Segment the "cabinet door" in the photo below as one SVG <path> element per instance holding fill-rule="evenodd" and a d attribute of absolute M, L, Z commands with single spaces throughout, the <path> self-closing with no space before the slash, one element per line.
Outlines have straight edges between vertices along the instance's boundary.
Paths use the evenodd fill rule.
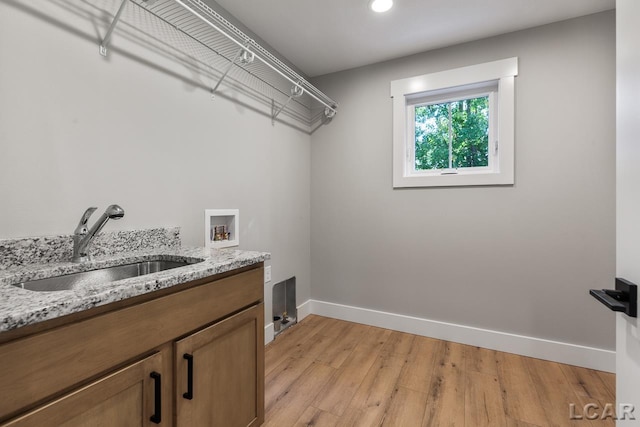
<path fill-rule="evenodd" d="M 263 304 L 259 304 L 189 336 L 175 343 L 177 427 L 205 426 L 210 427 L 235 427 L 258 426 L 264 422 L 264 311 Z"/>
<path fill-rule="evenodd" d="M 160 390 L 162 358 L 160 352 L 132 364 L 96 381 L 78 389 L 6 423 L 2 427 L 49 427 L 129 427 L 156 426 L 158 423 L 151 420 L 152 416 L 156 422 L 161 414 L 156 412 L 156 393 Z M 166 422 L 160 425 L 170 425 Z"/>

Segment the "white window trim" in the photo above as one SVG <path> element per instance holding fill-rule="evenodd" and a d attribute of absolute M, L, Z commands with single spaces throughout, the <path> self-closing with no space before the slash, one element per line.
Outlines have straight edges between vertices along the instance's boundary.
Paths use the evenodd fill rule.
<path fill-rule="evenodd" d="M 493 185 L 509 185 L 514 183 L 514 127 L 515 113 L 514 84 L 518 69 L 517 57 L 507 59 L 392 81 L 391 86 L 391 94 L 393 101 L 393 188 L 412 187 Z M 428 173 L 418 173 L 414 171 L 415 165 L 410 162 L 412 155 L 409 151 L 409 136 L 407 132 L 410 127 L 408 106 L 415 105 L 415 99 L 428 96 L 430 92 L 482 83 L 496 80 L 498 84 L 498 102 L 497 135 L 491 135 L 490 148 L 498 141 L 498 166 L 492 170 L 476 168 L 458 169 L 456 174 Z"/>

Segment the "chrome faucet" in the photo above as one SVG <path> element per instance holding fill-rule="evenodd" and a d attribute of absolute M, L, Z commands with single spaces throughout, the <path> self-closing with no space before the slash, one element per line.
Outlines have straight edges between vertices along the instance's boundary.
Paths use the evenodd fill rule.
<path fill-rule="evenodd" d="M 92 258 L 87 252 L 88 248 L 96 234 L 100 232 L 109 219 L 117 220 L 124 216 L 124 210 L 119 206 L 114 204 L 108 207 L 106 210 L 90 229 L 87 228 L 87 223 L 92 214 L 97 210 L 97 207 L 91 207 L 86 210 L 82 216 L 79 223 L 74 232 L 73 241 L 73 255 L 72 262 L 78 263 L 88 261 Z"/>

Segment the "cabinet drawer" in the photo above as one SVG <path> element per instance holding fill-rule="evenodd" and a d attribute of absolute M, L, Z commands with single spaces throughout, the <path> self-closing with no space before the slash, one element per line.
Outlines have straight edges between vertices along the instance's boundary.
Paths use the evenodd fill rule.
<path fill-rule="evenodd" d="M 19 412 L 88 380 L 110 371 L 116 366 L 123 364 L 155 349 L 163 344 L 178 338 L 252 304 L 263 301 L 263 267 L 192 287 L 133 306 L 113 311 L 0 345 L 0 421 L 15 416 Z"/>

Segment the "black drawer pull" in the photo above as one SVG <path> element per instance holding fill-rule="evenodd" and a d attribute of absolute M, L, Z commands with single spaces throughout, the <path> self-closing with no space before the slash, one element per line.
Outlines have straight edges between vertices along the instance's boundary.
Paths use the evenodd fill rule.
<path fill-rule="evenodd" d="M 189 354 L 184 354 L 183 357 L 187 362 L 187 392 L 182 394 L 185 399 L 192 400 L 193 398 L 193 372 L 194 366 L 193 355 Z"/>
<path fill-rule="evenodd" d="M 161 378 L 161 374 L 155 371 L 150 374 L 150 376 L 154 381 L 154 390 L 155 388 L 154 397 L 154 414 L 150 417 L 150 421 L 159 425 L 161 421 L 162 405 L 162 395 Z"/>

